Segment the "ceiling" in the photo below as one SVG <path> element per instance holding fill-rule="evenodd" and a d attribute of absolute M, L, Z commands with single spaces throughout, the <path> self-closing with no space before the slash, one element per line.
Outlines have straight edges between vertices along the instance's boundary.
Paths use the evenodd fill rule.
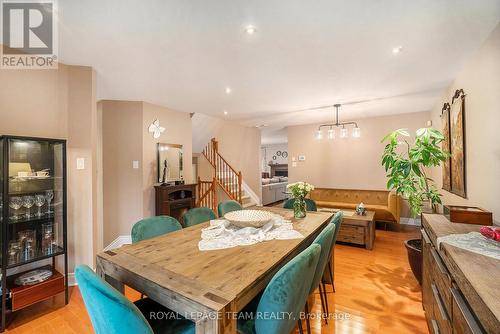
<path fill-rule="evenodd" d="M 339 0 L 252 0 L 169 0 L 132 1 L 128 0 L 66 0 L 59 2 L 59 58 L 63 63 L 94 66 L 97 74 L 97 94 L 99 99 L 143 100 L 186 112 L 204 113 L 237 121 L 249 125 L 266 125 L 279 128 L 288 125 L 321 122 L 331 119 L 333 110 L 297 111 L 315 106 L 344 103 L 341 114 L 343 120 L 374 116 L 430 110 L 471 54 L 476 51 L 500 20 L 500 2 L 496 0 L 424 0 L 420 1 L 380 0 L 343 1 Z M 245 28 L 250 23 L 258 30 L 252 35 L 246 34 Z M 392 48 L 402 46 L 400 54 L 393 54 Z M 224 92 L 227 87 L 231 88 L 231 94 Z"/>

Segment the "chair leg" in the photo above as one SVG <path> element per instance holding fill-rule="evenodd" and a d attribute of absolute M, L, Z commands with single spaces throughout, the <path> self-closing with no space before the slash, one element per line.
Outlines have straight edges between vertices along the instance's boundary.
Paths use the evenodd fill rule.
<path fill-rule="evenodd" d="M 331 278 L 331 282 L 334 294 L 336 292 L 334 284 L 333 271 L 331 265 L 331 261 L 329 261 L 328 265 L 329 271 Z"/>
<path fill-rule="evenodd" d="M 299 333 L 302 334 L 303 334 L 302 321 L 303 320 L 299 319 L 298 322 Z"/>
<path fill-rule="evenodd" d="M 311 332 L 310 322 L 309 315 L 309 310 L 308 303 L 306 300 L 305 309 L 306 317 L 307 333 L 310 334 Z"/>
<path fill-rule="evenodd" d="M 327 296 L 327 292 L 325 283 L 321 283 L 319 284 L 323 284 L 324 298 L 326 307 L 327 317 L 325 319 L 326 323 L 328 323 L 328 318 L 330 313 L 329 312 L 328 300 Z"/>
<path fill-rule="evenodd" d="M 322 286 L 323 285 L 319 284 L 319 289 L 321 301 L 322 309 L 322 315 L 321 319 L 323 319 L 323 317 L 326 313 L 324 297 L 323 288 L 322 290 Z"/>

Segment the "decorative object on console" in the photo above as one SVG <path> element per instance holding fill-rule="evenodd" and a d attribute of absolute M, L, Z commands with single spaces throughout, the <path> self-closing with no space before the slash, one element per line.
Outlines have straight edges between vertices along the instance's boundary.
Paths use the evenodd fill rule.
<path fill-rule="evenodd" d="M 157 178 L 159 183 L 164 184 L 178 184 L 177 180 L 178 181 L 183 181 L 183 146 L 178 144 L 157 143 Z"/>
<path fill-rule="evenodd" d="M 451 159 L 451 192 L 459 196 L 466 198 L 466 179 L 465 132 L 465 94 L 463 90 L 459 89 L 455 93 L 452 99 L 450 110 L 450 117 Z"/>
<path fill-rule="evenodd" d="M 287 184 L 287 190 L 291 193 L 291 197 L 295 199 L 294 204 L 294 217 L 299 219 L 306 217 L 306 205 L 305 198 L 309 193 L 310 191 L 314 190 L 314 186 L 308 183 L 302 182 L 295 182 L 297 183 Z"/>
<path fill-rule="evenodd" d="M 355 211 L 357 215 L 365 215 L 367 210 L 366 209 L 362 201 L 358 206 L 357 204 Z"/>
<path fill-rule="evenodd" d="M 157 118 L 148 128 L 148 132 L 152 133 L 154 138 L 156 139 L 160 137 L 161 135 L 165 130 L 165 128 L 160 126 L 159 120 Z"/>
<path fill-rule="evenodd" d="M 494 224 L 493 223 L 492 213 L 478 207 L 469 206 L 447 205 L 443 205 L 444 213 L 452 223 L 460 223 L 482 225 L 486 225 L 490 226 Z"/>
<path fill-rule="evenodd" d="M 328 139 L 332 140 L 336 138 L 335 128 L 340 128 L 339 137 L 343 139 L 348 137 L 348 131 L 345 127 L 350 125 L 354 125 L 354 127 L 351 134 L 352 138 L 359 138 L 361 135 L 361 130 L 356 122 L 339 122 L 339 109 L 341 106 L 341 104 L 334 104 L 333 107 L 335 108 L 335 118 L 334 123 L 322 124 L 318 127 L 316 138 L 320 141 L 323 137 L 322 128 L 328 128 L 327 135 Z M 313 108 L 308 110 L 312 110 L 329 108 L 333 106 L 322 106 L 323 107 Z"/>
<path fill-rule="evenodd" d="M 484 226 L 480 229 L 480 233 L 487 238 L 495 241 L 500 242 L 500 227 L 496 227 Z"/>

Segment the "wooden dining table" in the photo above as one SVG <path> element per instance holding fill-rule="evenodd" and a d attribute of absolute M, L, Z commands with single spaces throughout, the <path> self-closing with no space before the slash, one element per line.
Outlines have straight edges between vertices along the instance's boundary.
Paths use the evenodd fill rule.
<path fill-rule="evenodd" d="M 251 245 L 219 250 L 199 251 L 198 244 L 201 238 L 201 230 L 208 226 L 208 222 L 150 239 L 98 254 L 96 262 L 97 273 L 113 286 L 123 293 L 124 284 L 136 290 L 162 305 L 194 321 L 196 326 L 196 333 L 236 333 L 236 314 L 261 291 L 265 288 L 275 273 L 285 264 L 309 245 L 330 220 L 332 213 L 320 212 L 308 212 L 306 217 L 301 219 L 293 219 L 293 211 L 281 208 L 261 207 L 257 208 L 279 214 L 288 219 L 292 220 L 294 229 L 300 232 L 305 237 L 300 239 L 266 241 Z"/>

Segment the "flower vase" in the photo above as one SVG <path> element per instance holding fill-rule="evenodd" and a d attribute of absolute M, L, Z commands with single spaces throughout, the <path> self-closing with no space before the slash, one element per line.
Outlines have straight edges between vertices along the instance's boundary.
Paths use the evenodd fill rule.
<path fill-rule="evenodd" d="M 294 205 L 293 204 L 294 212 L 294 217 L 298 219 L 300 219 L 306 217 L 306 203 L 304 199 L 305 198 L 295 198 Z"/>

